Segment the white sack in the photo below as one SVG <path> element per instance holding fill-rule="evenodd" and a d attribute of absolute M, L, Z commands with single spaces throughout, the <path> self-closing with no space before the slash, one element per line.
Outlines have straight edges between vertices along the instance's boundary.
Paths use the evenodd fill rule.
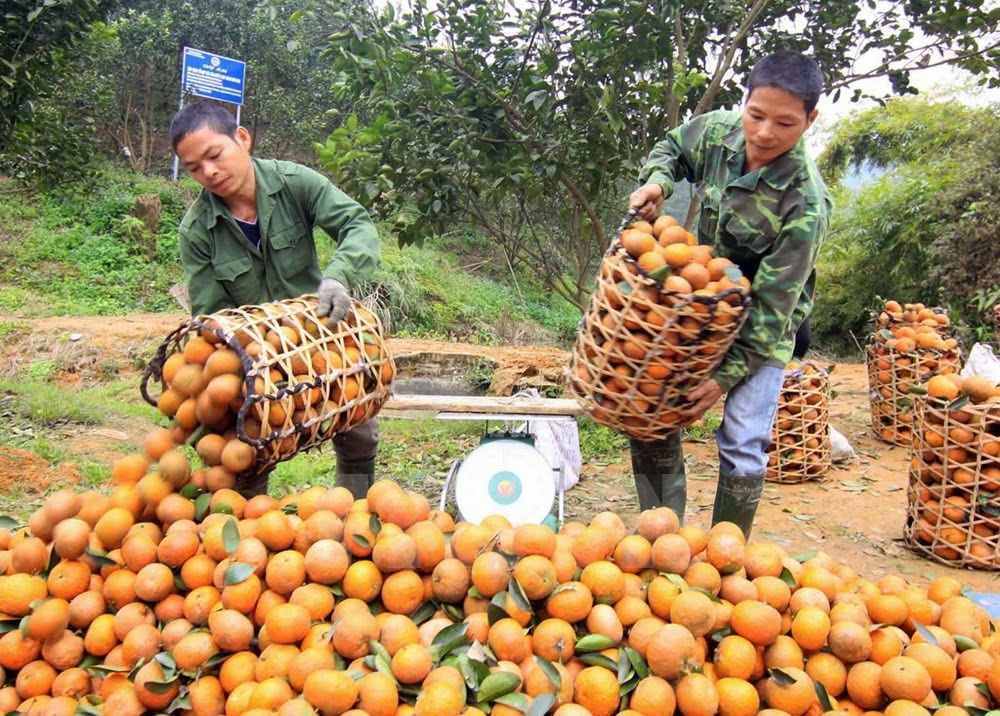
<path fill-rule="evenodd" d="M 554 470 L 562 466 L 563 491 L 568 490 L 578 483 L 582 466 L 582 455 L 580 450 L 578 425 L 574 419 L 566 421 L 529 421 L 528 430 L 534 437 L 535 447 L 546 459 Z"/>
<path fill-rule="evenodd" d="M 853 448 L 846 437 L 832 426 L 829 427 L 831 444 L 831 459 L 833 463 L 845 462 L 853 459 L 857 457 Z"/>
<path fill-rule="evenodd" d="M 988 344 L 977 343 L 974 344 L 960 373 L 963 378 L 974 376 L 979 376 L 1000 384 L 1000 358 L 994 355 L 992 347 Z"/>

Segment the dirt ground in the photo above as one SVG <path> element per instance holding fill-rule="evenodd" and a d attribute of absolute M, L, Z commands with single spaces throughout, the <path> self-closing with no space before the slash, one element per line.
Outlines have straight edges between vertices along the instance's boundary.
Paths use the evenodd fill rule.
<path fill-rule="evenodd" d="M 922 584 L 940 574 L 952 574 L 978 591 L 995 592 L 998 572 L 952 569 L 909 552 L 902 540 L 906 508 L 907 450 L 878 441 L 870 429 L 865 369 L 862 364 L 838 364 L 830 380 L 835 396 L 831 408 L 831 423 L 850 440 L 858 458 L 836 466 L 821 480 L 793 485 L 766 484 L 752 539 L 780 542 L 793 554 L 820 549 L 845 562 L 870 579 L 896 573 Z M 185 319 L 183 315 L 150 314 L 121 317 L 20 319 L 19 341 L 8 343 L 7 355 L 0 354 L 0 375 L 12 375 L 25 344 L 75 346 L 75 360 L 98 376 L 102 366 L 113 365 L 120 371 L 137 370 L 143 356 L 149 356 L 159 341 Z M 557 382 L 568 355 L 553 348 L 502 347 L 394 339 L 389 343 L 395 355 L 422 352 L 454 352 L 490 358 L 500 365 L 493 387 Z M 584 520 L 601 510 L 616 511 L 631 525 L 637 510 L 627 453 L 619 459 L 585 464 L 580 483 L 566 495 L 566 518 Z M 688 522 L 709 524 L 718 464 L 713 440 L 686 443 L 689 483 Z M 76 472 L 71 465 L 52 466 L 38 456 L 0 449 L 0 490 L 5 490 L 11 479 L 41 487 L 75 481 Z M 127 425 L 86 431 L 73 437 L 73 454 L 85 454 L 93 462 L 114 454 L 107 446 L 142 434 L 147 427 Z M 67 387 L 93 378 L 87 371 L 69 369 L 59 372 Z"/>

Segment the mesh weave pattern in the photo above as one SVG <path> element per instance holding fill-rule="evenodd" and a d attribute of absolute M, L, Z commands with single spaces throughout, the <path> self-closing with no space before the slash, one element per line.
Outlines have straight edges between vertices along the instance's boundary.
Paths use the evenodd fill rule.
<path fill-rule="evenodd" d="M 201 315 L 181 324 L 161 344 L 143 375 L 142 392 L 147 401 L 155 405 L 158 400 L 149 393 L 150 382 L 159 383 L 161 393 L 169 387 L 163 377 L 164 363 L 196 336 L 234 350 L 242 363 L 243 397 L 222 415 L 201 429 L 221 433 L 231 432 L 257 450 L 256 463 L 242 475 L 256 474 L 372 419 L 389 396 L 396 367 L 386 345 L 379 319 L 355 302 L 347 318 L 332 330 L 315 314 L 316 296 L 309 295 L 299 298 L 253 306 L 226 309 L 210 315 Z"/>
<path fill-rule="evenodd" d="M 694 421 L 681 413 L 688 405 L 685 394 L 708 379 L 721 362 L 747 316 L 750 303 L 749 295 L 739 286 L 727 287 L 715 295 L 685 294 L 664 290 L 661 284 L 639 268 L 617 241 L 604 256 L 596 288 L 578 334 L 567 373 L 568 388 L 595 421 L 623 431 L 639 440 L 656 440 Z"/>

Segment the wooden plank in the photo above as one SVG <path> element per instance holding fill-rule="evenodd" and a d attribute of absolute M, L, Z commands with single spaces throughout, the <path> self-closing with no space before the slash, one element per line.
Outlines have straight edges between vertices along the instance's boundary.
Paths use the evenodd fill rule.
<path fill-rule="evenodd" d="M 433 413 L 448 412 L 539 415 L 557 415 L 578 416 L 584 414 L 584 410 L 575 400 L 569 399 L 535 398 L 500 396 L 460 396 L 436 395 L 394 394 L 384 403 L 381 413 L 399 413 L 416 412 Z"/>

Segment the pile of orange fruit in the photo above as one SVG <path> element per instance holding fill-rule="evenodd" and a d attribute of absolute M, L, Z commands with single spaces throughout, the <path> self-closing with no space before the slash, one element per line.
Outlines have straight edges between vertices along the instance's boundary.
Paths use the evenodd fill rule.
<path fill-rule="evenodd" d="M 187 443 L 194 447 L 203 464 L 209 489 L 233 486 L 235 477 L 263 463 L 275 462 L 372 417 L 381 404 L 374 391 L 386 398 L 395 368 L 386 354 L 379 323 L 369 311 L 356 305 L 334 334 L 314 314 L 314 305 L 296 300 L 222 312 L 183 332 L 156 370 L 162 389 L 155 401 L 160 412 L 172 421 L 172 428 L 155 437 L 162 449 L 152 450 L 151 459 L 160 460 L 162 453 Z M 241 427 L 246 438 L 265 441 L 260 449 L 241 439 L 237 429 L 240 410 L 245 414 Z M 177 462 L 173 453 L 167 456 L 168 466 Z"/>
<path fill-rule="evenodd" d="M 0 530 L 1 712 L 60 716 L 77 713 L 137 716 L 141 714 L 419 716 L 554 714 L 558 716 L 797 715 L 827 712 L 951 716 L 1000 704 L 1000 642 L 984 609 L 963 595 L 961 582 L 946 576 L 920 587 L 896 575 L 869 580 L 823 552 L 791 556 L 777 543 L 747 543 L 736 525 L 682 526 L 667 507 L 642 512 L 631 531 L 617 514 L 603 511 L 588 522 L 567 522 L 557 532 L 542 524 L 517 525 L 497 515 L 475 524 L 456 520 L 390 480 L 379 481 L 358 501 L 345 488 L 317 486 L 283 497 L 243 497 L 226 487 L 204 495 L 147 489 L 146 455 L 117 461 L 112 495 L 61 490 L 49 496 L 24 527 Z"/>
<path fill-rule="evenodd" d="M 873 428 L 881 439 L 887 442 L 908 446 L 912 440 L 914 416 L 911 388 L 933 375 L 957 373 L 961 366 L 961 361 L 957 339 L 946 335 L 950 320 L 944 312 L 927 307 L 921 303 L 901 305 L 891 299 L 875 317 L 876 330 L 869 341 L 867 357 Z"/>
<path fill-rule="evenodd" d="M 730 259 L 715 256 L 711 247 L 697 244 L 696 237 L 665 214 L 652 223 L 636 220 L 620 233 L 619 247 L 603 260 L 597 290 L 577 341 L 569 375 L 570 389 L 586 404 L 594 420 L 648 439 L 651 421 L 666 427 L 688 424 L 680 414 L 686 393 L 710 375 L 735 337 L 745 311 L 750 282 Z"/>
<path fill-rule="evenodd" d="M 927 397 L 920 410 L 910 467 L 907 537 L 912 546 L 943 561 L 990 569 L 1000 568 L 1000 388 L 993 381 L 977 376 L 963 378 L 956 374 L 932 376 L 920 389 Z"/>
<path fill-rule="evenodd" d="M 740 287 L 747 293 L 750 289 L 750 283 L 735 264 L 727 258 L 714 257 L 712 247 L 698 244 L 696 236 L 679 225 L 673 217 L 663 214 L 657 218 L 653 224 L 645 221 L 635 221 L 621 232 L 619 242 L 638 267 L 661 284 L 664 291 L 685 295 L 690 294 L 711 297 L 727 289 Z"/>
<path fill-rule="evenodd" d="M 821 476 L 830 468 L 831 446 L 829 430 L 829 369 L 807 362 L 801 364 L 793 362 L 787 364 L 774 425 L 771 443 L 768 448 L 768 462 L 767 479 L 778 482 L 799 482 Z"/>

